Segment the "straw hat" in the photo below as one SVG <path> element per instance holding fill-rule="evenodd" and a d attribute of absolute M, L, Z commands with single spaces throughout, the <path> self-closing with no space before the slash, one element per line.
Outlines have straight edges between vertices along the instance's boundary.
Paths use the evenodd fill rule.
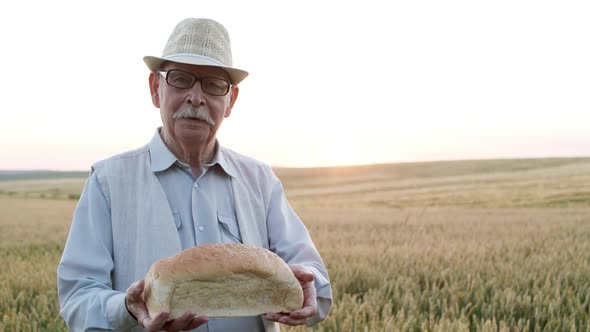
<path fill-rule="evenodd" d="M 157 70 L 162 63 L 166 61 L 193 65 L 208 66 L 213 66 L 223 68 L 229 75 L 233 84 L 237 84 L 243 80 L 249 73 L 232 67 L 232 59 L 230 39 L 227 31 L 221 24 L 211 19 L 193 18 L 188 18 L 177 24 L 168 40 L 161 57 L 149 56 L 145 56 L 143 60 L 151 71 Z"/>

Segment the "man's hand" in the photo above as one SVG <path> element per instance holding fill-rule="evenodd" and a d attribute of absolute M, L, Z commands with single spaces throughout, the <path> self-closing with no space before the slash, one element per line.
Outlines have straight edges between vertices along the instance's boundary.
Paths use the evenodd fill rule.
<path fill-rule="evenodd" d="M 150 317 L 146 307 L 144 293 L 144 280 L 139 280 L 131 285 L 126 291 L 125 303 L 128 311 L 134 316 L 135 316 L 140 326 L 144 327 L 149 332 L 164 331 L 171 332 L 191 330 L 207 322 L 209 318 L 206 316 L 198 316 L 194 313 L 188 312 L 174 320 L 169 320 L 169 313 L 161 313 L 154 317 Z"/>
<path fill-rule="evenodd" d="M 294 264 L 289 266 L 300 283 L 303 291 L 304 298 L 303 307 L 288 313 L 268 313 L 263 316 L 265 319 L 293 326 L 305 324 L 307 319 L 316 315 L 317 311 L 317 307 L 316 290 L 314 284 L 314 276 L 304 265 Z"/>

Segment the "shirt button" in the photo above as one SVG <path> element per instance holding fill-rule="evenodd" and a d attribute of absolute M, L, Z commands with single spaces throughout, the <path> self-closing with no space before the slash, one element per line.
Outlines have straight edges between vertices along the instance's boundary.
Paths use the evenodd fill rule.
<path fill-rule="evenodd" d="M 205 227 L 201 225 L 201 226 L 198 227 L 199 231 L 203 232 L 205 228 Z"/>

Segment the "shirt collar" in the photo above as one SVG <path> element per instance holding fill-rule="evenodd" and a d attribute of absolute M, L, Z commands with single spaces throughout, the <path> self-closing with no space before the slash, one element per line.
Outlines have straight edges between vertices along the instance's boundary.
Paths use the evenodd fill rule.
<path fill-rule="evenodd" d="M 174 155 L 168 148 L 163 141 L 161 137 L 159 132 L 161 128 L 160 126 L 155 132 L 151 140 L 148 144 L 149 150 L 150 151 L 151 169 L 153 172 L 157 172 L 162 171 L 167 169 L 175 163 L 177 159 Z"/>
<path fill-rule="evenodd" d="M 160 135 L 160 126 L 155 132 L 151 140 L 148 144 L 148 147 L 150 152 L 151 168 L 152 172 L 159 172 L 167 169 L 177 162 L 181 163 L 176 156 L 170 151 L 163 141 Z M 235 178 L 235 173 L 228 164 L 225 157 L 224 150 L 220 146 L 219 142 L 216 140 L 214 157 L 211 163 L 204 165 L 205 167 L 217 164 L 229 175 Z"/>

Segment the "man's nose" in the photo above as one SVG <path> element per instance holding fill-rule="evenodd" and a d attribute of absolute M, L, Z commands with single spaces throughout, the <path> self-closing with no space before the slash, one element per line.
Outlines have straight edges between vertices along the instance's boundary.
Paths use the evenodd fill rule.
<path fill-rule="evenodd" d="M 196 81 L 192 87 L 188 90 L 188 101 L 189 101 L 194 105 L 199 105 L 203 103 L 204 103 L 205 99 L 204 98 L 204 93 L 202 90 L 200 81 Z"/>

